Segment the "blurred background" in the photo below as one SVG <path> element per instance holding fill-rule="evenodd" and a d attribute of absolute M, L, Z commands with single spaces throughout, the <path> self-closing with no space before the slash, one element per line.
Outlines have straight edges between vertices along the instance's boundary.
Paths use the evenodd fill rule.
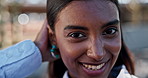
<path fill-rule="evenodd" d="M 28 39 L 34 40 L 44 21 L 46 17 L 45 11 L 46 1 L 47 0 L 0 0 L 0 49 L 2 49 L 12 45 L 23 40 Z M 127 45 L 133 53 L 135 55 L 136 71 L 136 75 L 140 78 L 148 78 L 148 70 L 146 69 L 148 65 L 148 0 L 119 0 L 121 11 L 121 15 L 122 21 L 121 21 L 123 32 L 124 39 Z M 34 73 L 28 77 L 26 78 L 47 78 L 47 69 L 48 63 L 43 63 L 41 67 Z"/>

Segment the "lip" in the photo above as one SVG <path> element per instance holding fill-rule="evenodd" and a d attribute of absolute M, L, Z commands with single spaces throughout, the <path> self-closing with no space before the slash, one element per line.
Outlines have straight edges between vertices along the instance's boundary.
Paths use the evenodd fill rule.
<path fill-rule="evenodd" d="M 87 75 L 92 76 L 96 76 L 100 75 L 104 73 L 107 67 L 109 60 L 108 61 L 100 63 L 82 63 L 81 61 L 80 65 L 82 69 Z M 90 70 L 86 68 L 81 64 L 83 64 L 96 65 L 103 64 L 101 63 L 105 63 L 104 66 L 99 69 L 94 71 L 92 70 Z"/>

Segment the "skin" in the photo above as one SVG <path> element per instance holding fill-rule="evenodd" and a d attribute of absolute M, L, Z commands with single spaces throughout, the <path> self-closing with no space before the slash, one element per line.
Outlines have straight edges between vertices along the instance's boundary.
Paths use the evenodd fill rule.
<path fill-rule="evenodd" d="M 106 0 L 92 0 L 88 1 L 74 1 L 64 8 L 58 15 L 57 20 L 55 24 L 55 43 L 59 49 L 60 51 L 61 57 L 68 70 L 69 73 L 72 78 L 107 78 L 118 57 L 121 47 L 121 34 L 119 21 L 119 16 L 117 7 L 111 2 Z M 90 72 L 85 71 L 83 65 L 82 67 L 82 63 L 94 65 L 98 65 L 105 62 L 105 66 L 101 69 L 99 70 L 102 71 L 98 73 L 89 71 Z"/>
<path fill-rule="evenodd" d="M 56 58 L 52 57 L 52 56 L 49 52 L 51 48 L 51 44 L 54 44 L 50 42 L 52 42 L 51 39 L 53 35 L 53 33 L 51 29 L 50 29 L 48 25 L 47 20 L 45 20 L 43 25 L 35 40 L 34 41 L 34 42 L 39 49 L 41 53 L 42 57 L 42 62 L 48 61 L 51 62 L 56 60 L 60 58 Z"/>

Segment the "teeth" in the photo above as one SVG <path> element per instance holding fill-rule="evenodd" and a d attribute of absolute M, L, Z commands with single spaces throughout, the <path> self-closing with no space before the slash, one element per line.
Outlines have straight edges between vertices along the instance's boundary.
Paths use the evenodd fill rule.
<path fill-rule="evenodd" d="M 83 64 L 84 67 L 90 70 L 98 70 L 102 68 L 105 64 L 106 63 L 103 63 L 99 65 L 93 65 Z"/>
<path fill-rule="evenodd" d="M 91 69 L 93 67 L 90 65 L 88 65 L 88 69 Z"/>

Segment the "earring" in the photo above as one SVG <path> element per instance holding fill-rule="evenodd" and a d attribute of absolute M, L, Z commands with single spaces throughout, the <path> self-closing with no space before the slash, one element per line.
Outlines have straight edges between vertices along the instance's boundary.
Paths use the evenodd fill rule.
<path fill-rule="evenodd" d="M 55 58 L 59 58 L 59 55 L 55 55 L 54 53 L 57 47 L 54 45 L 52 45 L 52 48 L 50 50 L 51 55 Z"/>

